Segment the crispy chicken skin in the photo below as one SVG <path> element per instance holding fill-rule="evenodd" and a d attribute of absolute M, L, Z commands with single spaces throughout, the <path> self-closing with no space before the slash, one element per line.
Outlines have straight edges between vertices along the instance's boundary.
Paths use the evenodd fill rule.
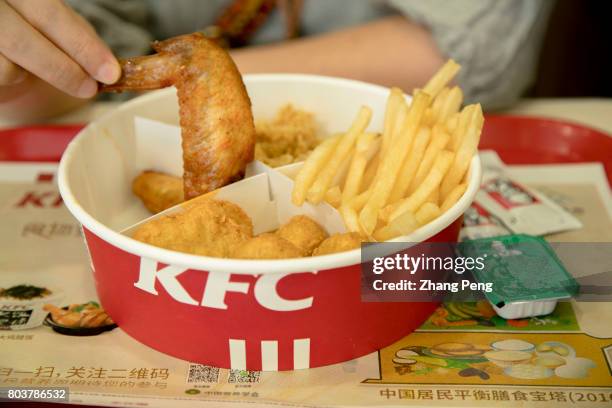
<path fill-rule="evenodd" d="M 302 251 L 290 242 L 279 236 L 273 233 L 264 233 L 243 243 L 242 245 L 237 246 L 232 257 L 239 259 L 282 259 L 303 257 Z"/>
<path fill-rule="evenodd" d="M 177 204 L 183 202 L 184 198 L 183 189 L 183 183 L 181 178 L 176 177 L 163 173 L 152 171 L 144 171 L 135 178 L 132 183 L 132 190 L 135 195 L 139 197 L 147 209 L 154 214 L 160 212 Z"/>
<path fill-rule="evenodd" d="M 353 232 L 346 232 L 348 233 L 335 234 L 323 241 L 313 252 L 312 256 L 324 255 L 356 249 L 360 247 L 362 239 L 359 233 Z"/>
<path fill-rule="evenodd" d="M 229 257 L 234 247 L 241 246 L 253 236 L 253 226 L 249 217 L 239 206 L 226 201 L 209 199 L 204 197 L 186 205 L 184 210 L 179 213 L 164 215 L 139 227 L 133 235 L 134 239 L 163 248 L 193 254 L 215 257 Z"/>
<path fill-rule="evenodd" d="M 121 60 L 122 76 L 116 84 L 101 86 L 101 91 L 149 90 L 175 85 L 178 93 L 184 165 L 184 187 L 185 199 L 190 199 L 223 186 L 242 177 L 247 163 L 253 160 L 255 140 L 255 131 L 250 101 L 240 74 L 228 53 L 200 33 L 192 33 L 152 44 L 156 54 Z"/>
<path fill-rule="evenodd" d="M 327 238 L 328 234 L 319 224 L 309 217 L 303 215 L 299 215 L 291 218 L 287 223 L 283 225 L 277 230 L 276 234 L 292 243 L 303 252 L 303 256 L 310 256 L 315 248 L 319 246 L 323 240 Z"/>

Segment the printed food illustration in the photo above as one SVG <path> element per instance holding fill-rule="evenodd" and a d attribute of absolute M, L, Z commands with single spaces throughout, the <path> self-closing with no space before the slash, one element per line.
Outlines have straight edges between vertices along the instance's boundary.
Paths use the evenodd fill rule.
<path fill-rule="evenodd" d="M 50 295 L 53 293 L 48 289 L 43 287 L 39 287 L 31 285 L 27 285 L 18 285 L 7 288 L 0 288 L 0 299 L 31 300 L 35 298 L 42 298 Z"/>
<path fill-rule="evenodd" d="M 44 306 L 44 310 L 49 311 L 53 319 L 53 321 L 63 326 L 76 328 L 77 327 L 97 327 L 105 325 L 113 324 L 112 320 L 100 306 L 94 302 L 90 302 L 85 304 L 73 304 L 65 308 L 60 308 L 56 306 L 48 304 Z"/>
<path fill-rule="evenodd" d="M 430 348 L 426 351 L 439 357 L 462 358 L 470 359 L 473 358 L 478 358 L 490 350 L 491 350 L 491 347 L 487 345 L 476 345 L 467 343 L 441 343 Z"/>
<path fill-rule="evenodd" d="M 610 339 L 597 339 L 581 333 L 515 333 L 467 332 L 417 332 L 380 351 L 381 365 L 381 378 L 366 380 L 372 383 L 426 383 L 430 384 L 447 383 L 550 385 L 574 385 L 585 384 L 609 386 L 611 373 L 607 361 L 606 351 L 610 346 Z"/>
<path fill-rule="evenodd" d="M 570 302 L 559 302 L 551 315 L 531 317 L 522 319 L 505 319 L 497 315 L 488 301 L 484 299 L 476 302 L 445 302 L 441 305 L 421 328 L 429 330 L 479 330 L 508 329 L 526 331 L 534 330 L 538 331 L 555 330 L 579 330 Z"/>
<path fill-rule="evenodd" d="M 41 325 L 45 317 L 45 312 L 42 307 L 44 303 L 61 298 L 61 293 L 45 287 L 28 284 L 20 284 L 4 288 L 0 288 L 0 329 L 13 330 L 30 329 Z"/>
<path fill-rule="evenodd" d="M 49 313 L 45 323 L 54 329 L 57 333 L 72 335 L 94 335 L 115 328 L 116 326 L 112 319 L 98 303 L 92 301 L 81 304 L 72 304 L 66 307 L 61 308 L 50 304 L 45 304 L 43 309 Z"/>
<path fill-rule="evenodd" d="M 497 315 L 487 300 L 481 300 L 477 302 L 446 302 L 436 310 L 434 314 L 430 319 L 432 324 L 439 327 L 444 327 L 473 326 L 479 324 L 485 326 L 492 326 L 489 320 Z"/>

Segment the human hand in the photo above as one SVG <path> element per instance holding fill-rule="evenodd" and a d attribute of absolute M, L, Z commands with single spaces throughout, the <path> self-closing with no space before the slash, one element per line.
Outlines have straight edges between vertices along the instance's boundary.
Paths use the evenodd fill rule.
<path fill-rule="evenodd" d="M 120 75 L 120 66 L 110 50 L 97 35 L 94 29 L 79 15 L 61 0 L 0 0 L 0 24 L 2 31 L 0 38 L 0 101 L 4 90 L 11 93 L 17 85 L 22 83 L 26 86 L 34 81 L 24 81 L 30 74 L 40 78 L 56 88 L 74 97 L 83 98 L 93 97 L 97 92 L 97 81 L 110 84 L 116 81 Z"/>

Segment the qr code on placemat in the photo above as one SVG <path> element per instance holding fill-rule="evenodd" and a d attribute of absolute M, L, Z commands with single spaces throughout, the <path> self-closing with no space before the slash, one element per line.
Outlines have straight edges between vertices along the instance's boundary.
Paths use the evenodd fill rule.
<path fill-rule="evenodd" d="M 236 369 L 231 369 L 229 373 L 228 383 L 254 383 L 259 382 L 261 373 L 261 371 L 252 371 Z"/>
<path fill-rule="evenodd" d="M 219 368 L 205 365 L 197 364 L 190 364 L 188 371 L 187 383 L 214 383 L 218 382 L 219 376 Z"/>

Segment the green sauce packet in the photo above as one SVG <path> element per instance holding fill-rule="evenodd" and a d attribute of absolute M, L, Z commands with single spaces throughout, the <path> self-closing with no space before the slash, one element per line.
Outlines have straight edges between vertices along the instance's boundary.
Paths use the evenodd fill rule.
<path fill-rule="evenodd" d="M 459 253 L 464 257 L 485 257 L 483 270 L 472 269 L 474 277 L 478 282 L 492 282 L 493 290 L 485 294 L 486 298 L 494 305 L 501 308 L 506 304 L 517 302 L 551 300 L 572 297 L 578 293 L 579 285 L 573 277 L 565 268 L 549 244 L 543 238 L 521 234 L 516 234 L 464 241 L 458 245 Z"/>

